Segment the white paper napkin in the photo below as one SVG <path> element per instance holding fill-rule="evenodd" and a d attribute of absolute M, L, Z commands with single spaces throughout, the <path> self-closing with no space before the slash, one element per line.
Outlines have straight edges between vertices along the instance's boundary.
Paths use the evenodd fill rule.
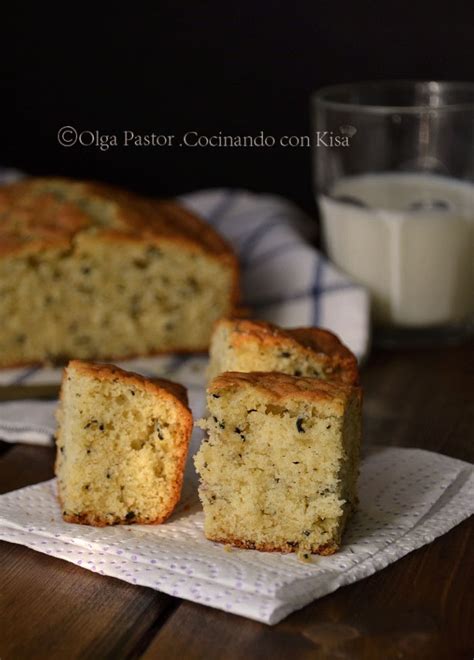
<path fill-rule="evenodd" d="M 458 460 L 417 449 L 384 448 L 376 451 L 364 460 L 360 478 L 360 508 L 350 524 L 341 551 L 331 557 L 313 557 L 312 563 L 303 563 L 293 555 L 232 549 L 229 553 L 222 545 L 205 540 L 203 533 L 203 515 L 197 500 L 195 477 L 188 475 L 183 499 L 170 521 L 159 526 L 122 526 L 99 528 L 63 523 L 55 494 L 55 482 L 49 481 L 0 496 L 0 538 L 72 562 L 86 569 L 270 624 L 274 624 L 313 600 L 372 574 L 446 532 L 474 512 L 474 466 Z"/>

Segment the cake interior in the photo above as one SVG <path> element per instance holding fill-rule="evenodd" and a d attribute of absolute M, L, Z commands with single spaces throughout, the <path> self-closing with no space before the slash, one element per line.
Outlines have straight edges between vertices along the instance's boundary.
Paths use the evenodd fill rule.
<path fill-rule="evenodd" d="M 303 353 L 303 349 L 296 346 L 294 341 L 288 340 L 286 346 L 284 338 L 279 340 L 279 345 L 275 346 L 268 342 L 264 343 L 255 337 L 247 337 L 234 346 L 232 332 L 226 325 L 222 324 L 216 330 L 213 336 L 210 351 L 210 365 L 208 371 L 209 380 L 221 373 L 231 371 L 247 372 L 264 371 L 274 371 L 296 376 L 327 378 L 326 370 L 329 360 L 327 356 L 307 353 Z"/>
<path fill-rule="evenodd" d="M 201 424 L 208 432 L 194 461 L 201 478 L 200 495 L 205 513 L 205 534 L 211 539 L 259 549 L 331 554 L 339 546 L 345 521 L 356 501 L 360 428 L 358 402 L 356 396 L 348 405 L 344 415 L 334 415 L 325 405 L 293 400 L 276 405 L 260 390 L 251 386 L 231 392 L 212 393 L 208 399 L 209 417 Z"/>
<path fill-rule="evenodd" d="M 49 360 L 57 361 L 68 357 L 87 358 L 131 356 L 169 350 L 174 347 L 183 350 L 203 350 L 208 346 L 213 322 L 229 311 L 233 276 L 231 269 L 197 251 L 187 250 L 171 242 L 162 247 L 125 240 L 99 239 L 93 231 L 77 235 L 71 250 L 51 249 L 21 257 L 5 256 L 0 262 L 0 315 L 2 322 L 0 337 L 0 367 L 3 355 L 7 365 Z"/>
<path fill-rule="evenodd" d="M 58 415 L 57 458 L 56 469 L 59 493 L 65 519 L 93 524 L 111 524 L 119 522 L 160 522 L 174 505 L 181 486 L 181 470 L 184 459 L 183 444 L 187 442 L 177 406 L 168 398 L 161 399 L 139 386 L 112 380 L 102 381 L 94 377 L 68 369 L 63 389 L 62 402 Z"/>

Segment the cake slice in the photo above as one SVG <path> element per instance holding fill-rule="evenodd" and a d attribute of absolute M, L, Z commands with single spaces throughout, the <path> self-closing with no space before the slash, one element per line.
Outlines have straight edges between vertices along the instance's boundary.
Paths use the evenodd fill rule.
<path fill-rule="evenodd" d="M 289 329 L 285 330 L 267 322 L 226 318 L 217 322 L 211 339 L 209 375 L 211 379 L 220 373 L 227 371 L 249 372 L 256 371 L 275 371 L 297 376 L 311 376 L 353 385 L 358 383 L 359 378 L 357 360 L 348 348 L 343 345 L 336 335 L 324 329 L 312 327 Z"/>
<path fill-rule="evenodd" d="M 208 433 L 195 459 L 195 465 L 201 479 L 199 492 L 205 515 L 205 535 L 211 540 L 264 551 L 331 554 L 338 549 L 347 518 L 355 506 L 361 434 L 361 392 L 359 388 L 320 380 L 315 378 L 296 377 L 278 373 L 250 373 L 226 372 L 214 379 L 208 389 L 208 418 L 199 423 Z"/>
<path fill-rule="evenodd" d="M 58 412 L 56 475 L 58 480 L 58 493 L 65 521 L 100 526 L 124 523 L 162 523 L 172 512 L 180 496 L 185 461 L 192 428 L 192 416 L 187 404 L 186 389 L 180 385 L 165 380 L 149 381 L 134 373 L 124 371 L 112 365 L 97 364 L 75 360 L 70 362 L 64 373 Z"/>

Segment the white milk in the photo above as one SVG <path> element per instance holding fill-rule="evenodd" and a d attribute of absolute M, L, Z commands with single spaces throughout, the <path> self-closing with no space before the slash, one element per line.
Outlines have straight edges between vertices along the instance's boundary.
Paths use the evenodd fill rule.
<path fill-rule="evenodd" d="M 474 312 L 474 185 L 435 175 L 388 173 L 350 177 L 340 180 L 331 191 L 331 197 L 320 196 L 319 201 L 323 222 L 323 227 L 328 254 L 339 267 L 367 286 L 372 293 L 374 317 L 379 323 L 418 327 L 462 322 Z M 358 206 L 354 200 L 358 200 L 364 204 Z"/>

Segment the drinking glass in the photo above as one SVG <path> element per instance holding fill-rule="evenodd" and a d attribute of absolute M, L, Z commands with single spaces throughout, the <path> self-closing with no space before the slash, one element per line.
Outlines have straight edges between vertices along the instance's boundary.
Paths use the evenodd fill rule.
<path fill-rule="evenodd" d="M 329 257 L 337 266 L 369 289 L 376 342 L 386 345 L 394 345 L 459 340 L 473 333 L 474 322 L 474 83 L 422 81 L 386 81 L 337 85 L 321 89 L 312 96 L 314 185 L 322 222 L 323 241 Z"/>

